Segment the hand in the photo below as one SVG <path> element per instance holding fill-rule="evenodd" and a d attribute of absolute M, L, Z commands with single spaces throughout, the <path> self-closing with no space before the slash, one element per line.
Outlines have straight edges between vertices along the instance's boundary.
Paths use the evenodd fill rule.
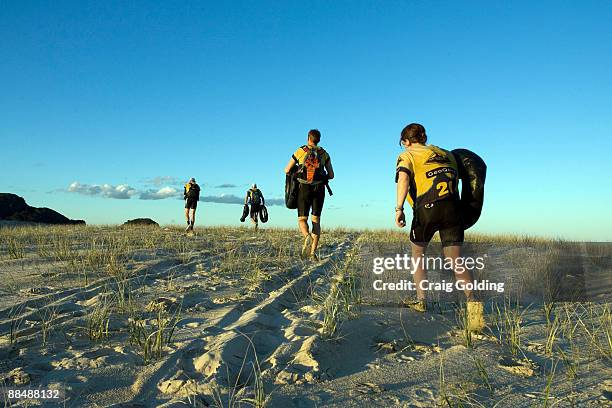
<path fill-rule="evenodd" d="M 406 227 L 405 226 L 406 224 L 404 211 L 403 210 L 399 210 L 397 211 L 396 212 L 396 225 L 400 228 Z"/>

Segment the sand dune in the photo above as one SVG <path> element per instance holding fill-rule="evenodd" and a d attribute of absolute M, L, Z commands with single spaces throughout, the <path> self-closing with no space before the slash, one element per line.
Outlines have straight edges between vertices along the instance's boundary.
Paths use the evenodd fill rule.
<path fill-rule="evenodd" d="M 397 251 L 405 246 L 402 235 L 334 231 L 324 235 L 319 262 L 302 262 L 298 256 L 300 241 L 293 231 L 273 230 L 256 233 L 245 229 L 206 229 L 189 238 L 174 229 L 60 228 L 25 227 L 1 231 L 0 370 L 3 387 L 57 387 L 66 392 L 61 401 L 13 401 L 14 406 L 37 405 L 150 407 L 159 406 L 271 406 L 275 407 L 356 406 L 545 406 L 609 406 L 612 392 L 610 373 L 610 246 L 594 248 L 579 244 L 560 249 L 548 243 L 507 239 L 479 240 L 465 251 L 486 254 L 491 259 L 481 277 L 506 281 L 508 293 L 486 295 L 488 330 L 468 338 L 461 323 L 461 293 L 441 294 L 431 299 L 434 309 L 422 314 L 398 306 L 398 293 L 377 296 L 372 290 L 368 263 L 372 254 Z M 576 292 L 548 284 L 569 275 L 583 283 Z M 448 279 L 442 271 L 430 271 L 431 280 Z M 553 298 L 569 293 L 581 299 Z M 505 298 L 519 299 L 518 307 Z"/>

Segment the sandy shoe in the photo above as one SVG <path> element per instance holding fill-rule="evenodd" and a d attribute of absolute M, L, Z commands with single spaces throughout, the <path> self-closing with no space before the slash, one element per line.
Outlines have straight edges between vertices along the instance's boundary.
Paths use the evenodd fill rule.
<path fill-rule="evenodd" d="M 467 301 L 467 325 L 469 331 L 478 333 L 482 331 L 485 327 L 484 312 L 484 306 L 483 302 L 477 301 Z"/>

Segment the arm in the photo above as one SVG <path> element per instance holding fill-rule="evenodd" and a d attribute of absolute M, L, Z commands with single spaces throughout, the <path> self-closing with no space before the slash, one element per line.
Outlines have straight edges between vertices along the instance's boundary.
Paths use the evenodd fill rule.
<path fill-rule="evenodd" d="M 331 159 L 330 159 L 325 163 L 325 167 L 328 177 L 329 180 L 333 179 L 335 175 L 331 161 Z"/>
<path fill-rule="evenodd" d="M 245 205 L 248 204 L 249 194 L 249 192 L 247 192 L 245 198 Z"/>
<path fill-rule="evenodd" d="M 402 229 L 406 224 L 405 219 L 405 215 L 403 210 L 403 206 L 405 202 L 408 193 L 410 177 L 408 173 L 404 171 L 399 171 L 398 174 L 397 188 L 396 207 L 396 225 Z"/>
<path fill-rule="evenodd" d="M 265 199 L 263 195 L 264 194 L 260 192 L 262 203 L 263 206 L 265 206 Z"/>
<path fill-rule="evenodd" d="M 289 161 L 284 170 L 285 174 L 289 174 L 294 166 L 295 166 L 296 162 L 294 158 L 292 157 Z"/>

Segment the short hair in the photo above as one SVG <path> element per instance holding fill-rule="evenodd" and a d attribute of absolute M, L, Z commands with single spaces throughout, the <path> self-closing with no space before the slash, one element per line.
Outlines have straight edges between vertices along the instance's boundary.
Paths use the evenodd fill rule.
<path fill-rule="evenodd" d="M 319 143 L 320 142 L 321 134 L 319 130 L 317 129 L 310 129 L 308 133 L 308 137 L 315 145 Z"/>
<path fill-rule="evenodd" d="M 404 128 L 401 133 L 400 140 L 400 146 L 403 141 L 407 140 L 413 143 L 419 143 L 423 144 L 427 142 L 427 137 L 425 129 L 421 124 L 415 123 L 411 123 Z"/>

